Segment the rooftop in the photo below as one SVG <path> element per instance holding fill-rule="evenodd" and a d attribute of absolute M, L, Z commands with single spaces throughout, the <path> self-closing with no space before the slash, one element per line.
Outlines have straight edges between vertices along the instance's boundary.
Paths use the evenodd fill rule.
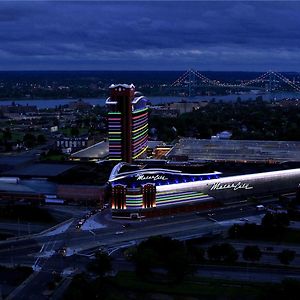
<path fill-rule="evenodd" d="M 33 164 L 22 167 L 2 173 L 1 175 L 4 176 L 30 177 L 45 177 L 45 178 L 58 176 L 59 175 L 75 167 L 76 166 L 75 164 L 65 163 L 33 163 Z"/>
<path fill-rule="evenodd" d="M 109 154 L 109 146 L 108 141 L 102 141 L 100 142 L 71 154 L 71 157 L 75 159 L 77 158 L 80 159 L 84 158 L 91 159 L 102 159 L 106 158 Z"/>
<path fill-rule="evenodd" d="M 213 140 L 189 138 L 184 138 L 180 140 L 168 154 L 168 158 L 172 158 L 172 156 L 187 156 L 189 160 L 195 160 L 204 161 L 215 160 L 238 161 L 261 161 L 272 160 L 280 162 L 287 161 L 300 161 L 300 142 L 290 141 L 268 141 L 246 140 L 219 140 L 221 139 Z"/>

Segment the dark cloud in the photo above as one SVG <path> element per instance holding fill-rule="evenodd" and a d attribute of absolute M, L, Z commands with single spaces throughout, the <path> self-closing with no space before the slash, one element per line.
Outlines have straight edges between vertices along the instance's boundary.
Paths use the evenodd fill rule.
<path fill-rule="evenodd" d="M 1 69 L 184 69 L 192 67 L 202 70 L 259 70 L 263 71 L 268 69 L 300 71 L 300 2 L 251 2 L 241 1 L 235 2 L 225 1 L 217 2 L 213 1 L 183 2 L 168 1 L 164 2 L 111 2 L 86 2 L 73 1 L 63 2 L 57 1 L 23 2 L 0 2 L 0 62 Z"/>

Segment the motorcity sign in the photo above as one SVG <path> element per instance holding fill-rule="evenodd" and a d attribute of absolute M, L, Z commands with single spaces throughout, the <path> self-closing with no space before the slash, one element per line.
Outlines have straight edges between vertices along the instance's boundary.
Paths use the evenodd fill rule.
<path fill-rule="evenodd" d="M 242 189 L 247 190 L 253 189 L 253 186 L 250 186 L 250 184 L 241 182 L 233 183 L 227 183 L 215 182 L 210 189 L 211 190 L 220 190 L 231 189 L 235 191 Z"/>
<path fill-rule="evenodd" d="M 136 179 L 140 181 L 147 180 L 151 180 L 155 181 L 160 180 L 167 180 L 168 178 L 166 176 L 162 175 L 146 175 L 140 174 L 142 175 L 138 175 L 137 174 Z"/>

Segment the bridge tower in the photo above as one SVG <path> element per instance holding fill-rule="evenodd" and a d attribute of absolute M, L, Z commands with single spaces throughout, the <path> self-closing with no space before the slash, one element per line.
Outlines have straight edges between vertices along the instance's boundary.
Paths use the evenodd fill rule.
<path fill-rule="evenodd" d="M 266 90 L 268 92 L 272 93 L 274 91 L 275 87 L 275 80 L 274 73 L 272 72 L 269 73 L 268 84 Z"/>
<path fill-rule="evenodd" d="M 195 71 L 192 69 L 190 69 L 189 72 L 188 81 L 189 79 L 188 86 L 188 96 L 191 97 L 195 86 L 196 81 L 195 76 Z"/>

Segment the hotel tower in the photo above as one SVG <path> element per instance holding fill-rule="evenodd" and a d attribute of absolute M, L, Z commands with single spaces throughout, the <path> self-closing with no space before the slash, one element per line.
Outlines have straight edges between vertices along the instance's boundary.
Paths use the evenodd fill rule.
<path fill-rule="evenodd" d="M 148 114 L 147 99 L 138 92 L 135 91 L 135 86 L 126 84 L 113 84 L 109 87 L 110 91 L 110 97 L 106 100 L 106 104 L 109 110 L 108 115 L 109 141 L 109 159 L 112 160 L 130 163 L 135 159 L 139 157 L 147 150 L 148 134 Z"/>

